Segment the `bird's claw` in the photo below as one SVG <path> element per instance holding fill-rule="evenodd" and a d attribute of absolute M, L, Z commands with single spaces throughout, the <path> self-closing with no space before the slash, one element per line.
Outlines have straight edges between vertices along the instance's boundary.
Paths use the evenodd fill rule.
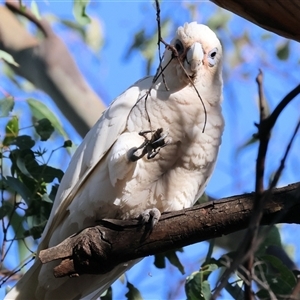
<path fill-rule="evenodd" d="M 142 224 L 149 224 L 150 228 L 151 231 L 158 222 L 161 216 L 161 212 L 156 208 L 146 209 L 140 216 L 140 219 Z"/>
<path fill-rule="evenodd" d="M 164 129 L 160 128 L 155 131 L 151 130 L 146 131 L 142 131 L 138 134 L 145 138 L 145 140 L 139 147 L 135 147 L 129 150 L 128 153 L 128 159 L 133 162 L 134 162 L 141 158 L 145 155 L 147 154 L 147 159 L 151 159 L 155 157 L 159 152 L 161 149 L 168 145 L 168 141 L 165 140 L 166 138 L 169 134 L 168 132 L 163 133 L 163 130 Z M 147 134 L 149 133 L 153 133 L 150 139 L 148 139 Z"/>

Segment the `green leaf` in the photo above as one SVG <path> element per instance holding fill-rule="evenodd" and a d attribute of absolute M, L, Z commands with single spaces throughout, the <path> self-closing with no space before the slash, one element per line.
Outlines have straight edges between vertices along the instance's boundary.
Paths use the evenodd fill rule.
<path fill-rule="evenodd" d="M 183 274 L 185 273 L 184 268 L 179 259 L 176 253 L 176 251 L 183 252 L 183 250 L 181 247 L 180 249 L 172 250 L 168 251 L 164 253 L 158 254 L 155 255 L 155 259 L 154 264 L 157 268 L 165 268 L 165 258 L 167 258 L 171 264 L 178 268 L 182 275 Z"/>
<path fill-rule="evenodd" d="M 21 155 L 20 155 L 17 157 L 16 164 L 18 168 L 22 173 L 23 174 L 30 178 L 33 178 L 29 171 L 28 170 L 26 165 L 28 161 L 28 157 L 27 156 L 25 157 Z"/>
<path fill-rule="evenodd" d="M 47 220 L 44 221 L 44 222 L 38 225 L 32 226 L 29 230 L 25 230 L 24 233 L 24 237 L 28 237 L 31 236 L 35 239 L 36 239 L 40 238 L 42 234 L 44 229 L 47 222 Z M 30 216 L 29 218 L 31 218 Z"/>
<path fill-rule="evenodd" d="M 289 41 L 286 41 L 286 42 L 277 47 L 277 53 L 276 51 L 277 57 L 281 60 L 287 60 L 290 54 L 290 46 L 289 48 L 290 44 Z"/>
<path fill-rule="evenodd" d="M 201 299 L 206 300 L 210 299 L 211 295 L 211 291 L 209 282 L 207 280 L 210 274 L 214 271 L 218 269 L 218 266 L 215 264 L 209 264 L 202 267 L 201 267 L 200 271 L 194 272 L 189 276 L 188 276 L 186 280 L 185 289 L 187 297 L 188 300 L 196 300 Z"/>
<path fill-rule="evenodd" d="M 86 13 L 86 8 L 89 2 L 89 0 L 74 0 L 73 5 L 73 14 L 77 22 L 82 25 L 86 25 L 90 23 L 91 21 L 89 17 Z"/>
<path fill-rule="evenodd" d="M 252 145 L 258 142 L 258 138 L 254 135 L 251 137 L 236 149 L 236 151 L 235 155 L 237 156 L 239 155 L 241 151 L 245 149 L 251 145 Z"/>
<path fill-rule="evenodd" d="M 170 261 L 171 264 L 178 268 L 182 275 L 185 274 L 184 268 L 179 259 L 176 253 L 176 251 L 183 252 L 183 249 L 178 249 L 174 251 L 169 251 L 165 253 L 166 258 Z"/>
<path fill-rule="evenodd" d="M 3 145 L 5 146 L 9 146 L 11 142 L 15 140 L 15 139 L 18 135 L 19 131 L 19 125 L 18 118 L 15 116 L 13 116 L 8 122 L 5 129 L 5 137 L 3 141 Z"/>
<path fill-rule="evenodd" d="M 0 117 L 7 117 L 12 110 L 13 110 L 15 102 L 13 97 L 5 97 L 5 98 L 0 100 Z"/>
<path fill-rule="evenodd" d="M 25 12 L 26 10 L 26 6 L 24 5 L 22 0 L 18 0 L 20 8 L 21 8 L 21 11 Z"/>
<path fill-rule="evenodd" d="M 146 34 L 146 32 L 145 27 L 135 34 L 135 35 L 131 45 L 125 56 L 125 60 L 126 59 L 135 51 L 133 50 L 137 50 L 142 53 L 142 55 L 146 58 L 147 62 L 147 68 L 146 73 L 149 74 L 151 66 L 156 56 L 157 46 L 157 30 L 150 35 Z M 171 22 L 170 19 L 165 19 L 161 24 L 161 35 L 163 36 L 167 36 L 169 31 Z"/>
<path fill-rule="evenodd" d="M 143 299 L 141 295 L 141 294 L 137 288 L 133 286 L 130 282 L 127 282 L 127 285 L 126 285 L 129 291 L 124 295 L 126 296 L 128 300 L 141 300 Z"/>
<path fill-rule="evenodd" d="M 154 258 L 155 256 L 154 264 L 157 268 L 162 269 L 164 269 L 166 265 L 165 262 L 165 256 L 166 255 L 162 254 L 158 253 L 160 254 L 155 254 Z"/>
<path fill-rule="evenodd" d="M 35 17 L 39 20 L 41 19 L 40 13 L 38 7 L 37 3 L 33 0 L 31 2 L 31 10 Z"/>
<path fill-rule="evenodd" d="M 25 230 L 23 225 L 25 217 L 26 216 L 21 216 L 15 212 L 11 214 L 10 215 L 10 223 L 13 229 L 15 234 L 14 238 L 17 239 L 25 237 L 23 235 L 23 234 Z M 15 211 L 15 208 L 14 207 L 11 209 Z"/>
<path fill-rule="evenodd" d="M 17 136 L 11 143 L 11 145 L 16 145 L 21 150 L 27 149 L 31 149 L 35 144 L 35 142 L 30 136 L 26 135 L 21 135 L 23 136 Z"/>
<path fill-rule="evenodd" d="M 185 286 L 185 290 L 187 297 L 188 300 L 207 300 L 209 299 L 211 295 L 210 286 L 208 281 L 202 281 L 202 277 L 200 273 L 201 272 L 195 272 L 188 276 L 187 278 Z"/>
<path fill-rule="evenodd" d="M 47 141 L 50 137 L 53 132 L 54 132 L 54 128 L 51 123 L 47 118 L 43 118 L 43 119 L 36 121 L 34 125 L 35 129 L 37 133 L 41 138 L 41 141 Z"/>
<path fill-rule="evenodd" d="M 64 25 L 73 30 L 73 31 L 77 31 L 84 39 L 85 36 L 85 31 L 83 27 L 77 23 L 75 22 L 73 22 L 69 20 L 60 19 L 59 21 Z"/>
<path fill-rule="evenodd" d="M 53 182 L 53 181 L 56 177 L 59 181 L 60 182 L 64 174 L 62 170 L 46 165 L 42 165 L 38 167 L 39 178 L 41 178 L 45 181 L 43 182 L 49 183 Z"/>
<path fill-rule="evenodd" d="M 259 237 L 263 237 L 262 242 L 259 247 L 260 248 L 256 251 L 256 255 L 260 255 L 265 254 L 266 250 L 269 246 L 273 246 L 282 247 L 280 233 L 278 228 L 274 225 L 271 226 L 273 227 L 268 226 L 264 226 L 259 229 Z M 267 234 L 266 236 L 265 230 L 267 230 Z"/>
<path fill-rule="evenodd" d="M 16 62 L 15 61 L 13 57 L 13 56 L 6 52 L 2 50 L 0 50 L 0 59 L 3 59 L 4 61 L 17 67 L 19 67 L 19 64 Z"/>
<path fill-rule="evenodd" d="M 72 141 L 70 140 L 66 140 L 64 143 L 63 147 L 66 148 L 72 147 Z"/>
<path fill-rule="evenodd" d="M 2 220 L 5 216 L 9 214 L 10 211 L 11 213 L 12 208 L 12 204 L 7 201 L 3 201 L 5 202 L 2 202 L 2 206 L 0 208 L 0 220 Z"/>
<path fill-rule="evenodd" d="M 27 102 L 31 111 L 32 115 L 35 120 L 40 120 L 45 118 L 49 120 L 54 128 L 56 129 L 58 133 L 62 135 L 63 137 L 68 138 L 66 132 L 65 132 L 56 116 L 51 111 L 46 105 L 39 101 L 31 98 L 26 100 L 28 101 Z"/>
<path fill-rule="evenodd" d="M 98 53 L 102 46 L 103 46 L 104 40 L 102 25 L 100 21 L 96 18 L 91 18 L 91 22 L 90 23 L 87 27 L 85 33 L 85 41 L 90 48 L 96 53 Z"/>
<path fill-rule="evenodd" d="M 42 195 L 42 201 L 52 204 L 53 204 L 53 200 L 51 199 L 50 198 L 46 193 Z"/>
<path fill-rule="evenodd" d="M 31 205 L 32 194 L 25 184 L 18 179 L 10 176 L 8 176 L 3 178 L 4 183 L 12 190 L 19 194 L 29 207 L 30 203 Z"/>
<path fill-rule="evenodd" d="M 261 280 L 266 281 L 272 291 L 277 295 L 289 295 L 295 286 L 297 282 L 296 278 L 293 272 L 286 267 L 281 261 L 281 260 L 271 255 L 264 255 L 259 257 L 261 260 L 272 267 L 272 269 L 267 268 L 269 269 L 264 273 L 262 278 L 260 269 L 256 270 L 257 275 Z M 262 288 L 262 290 L 258 292 L 258 296 L 265 293 Z"/>
<path fill-rule="evenodd" d="M 210 17 L 206 23 L 207 23 L 207 27 L 208 26 L 214 31 L 218 30 L 221 27 L 225 28 L 227 25 L 227 24 L 231 18 L 231 16 L 228 12 L 224 12 L 220 10 L 219 11 L 217 14 L 213 14 L 212 17 Z"/>
<path fill-rule="evenodd" d="M 268 262 L 276 269 L 279 271 L 280 275 L 289 286 L 294 287 L 294 286 L 297 282 L 293 272 L 286 267 L 282 262 L 282 261 L 274 256 L 270 255 L 264 255 L 260 257 L 263 261 Z"/>
<path fill-rule="evenodd" d="M 208 264 L 206 265 L 202 267 L 201 266 L 200 272 L 202 273 L 203 277 L 203 278 L 207 279 L 210 274 L 214 271 L 218 269 L 218 265 L 216 264 Z"/>
<path fill-rule="evenodd" d="M 110 286 L 106 291 L 101 294 L 100 299 L 101 300 L 112 300 L 113 298 L 112 296 L 113 292 L 112 294 L 112 289 Z"/>

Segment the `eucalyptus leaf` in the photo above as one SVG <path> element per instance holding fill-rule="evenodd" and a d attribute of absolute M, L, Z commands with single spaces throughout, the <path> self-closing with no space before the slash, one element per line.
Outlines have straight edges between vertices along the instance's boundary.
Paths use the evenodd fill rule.
<path fill-rule="evenodd" d="M 0 59 L 2 59 L 8 63 L 17 67 L 19 67 L 19 64 L 14 60 L 13 56 L 6 52 L 2 50 L 0 50 Z"/>
<path fill-rule="evenodd" d="M 180 248 L 179 249 L 167 251 L 167 252 L 156 254 L 155 257 L 154 265 L 158 268 L 163 269 L 161 268 L 165 268 L 165 259 L 168 259 L 171 264 L 178 268 L 178 270 L 182 273 L 180 274 L 184 274 L 184 268 L 179 259 L 176 253 L 176 251 L 183 252 L 183 250 L 184 249 Z"/>
<path fill-rule="evenodd" d="M 128 300 L 141 300 L 143 299 L 140 292 L 139 291 L 136 287 L 129 282 L 127 282 L 127 285 L 126 285 L 128 289 L 128 292 L 124 295 L 126 296 Z"/>
<path fill-rule="evenodd" d="M 19 122 L 17 117 L 15 116 L 13 116 L 8 122 L 6 125 L 5 130 L 5 136 L 3 141 L 3 145 L 5 146 L 9 146 L 15 139 L 18 135 L 19 131 Z"/>
<path fill-rule="evenodd" d="M 277 57 L 281 60 L 287 60 L 290 54 L 290 45 L 289 41 L 286 41 L 286 42 L 277 47 L 276 51 Z"/>
<path fill-rule="evenodd" d="M 28 189 L 26 185 L 17 178 L 10 176 L 6 176 L 8 177 L 3 177 L 3 180 L 6 185 L 12 190 L 19 194 L 29 207 L 30 203 L 31 205 L 32 194 L 30 190 Z"/>
<path fill-rule="evenodd" d="M 0 117 L 5 117 L 9 116 L 9 113 L 13 110 L 15 102 L 13 97 L 6 97 L 0 100 Z"/>
<path fill-rule="evenodd" d="M 31 11 L 38 20 L 42 19 L 41 18 L 38 6 L 36 2 L 37 1 L 32 0 L 31 3 Z"/>
<path fill-rule="evenodd" d="M 31 149 L 35 144 L 35 142 L 30 136 L 26 135 L 20 135 L 22 136 L 17 136 L 11 143 L 11 145 L 15 145 L 21 150 L 27 149 Z"/>
<path fill-rule="evenodd" d="M 90 23 L 91 21 L 89 17 L 86 13 L 86 9 L 88 4 L 89 4 L 89 0 L 74 0 L 73 3 L 73 14 L 77 22 L 81 25 L 86 25 Z"/>
<path fill-rule="evenodd" d="M 65 138 L 69 138 L 55 115 L 46 105 L 36 99 L 30 98 L 26 100 L 28 104 L 32 115 L 35 120 L 40 120 L 45 118 L 49 120 L 54 128 L 58 131 L 57 132 Z"/>
<path fill-rule="evenodd" d="M 35 122 L 34 127 L 38 135 L 40 136 L 42 142 L 43 141 L 47 141 L 50 137 L 54 131 L 54 128 L 51 123 L 46 117 Z"/>

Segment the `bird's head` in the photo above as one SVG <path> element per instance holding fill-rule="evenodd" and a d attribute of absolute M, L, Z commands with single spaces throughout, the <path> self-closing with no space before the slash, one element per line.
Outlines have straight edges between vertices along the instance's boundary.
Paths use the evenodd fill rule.
<path fill-rule="evenodd" d="M 196 86 L 198 82 L 202 85 L 214 84 L 219 81 L 222 82 L 221 76 L 222 64 L 222 48 L 219 40 L 213 31 L 208 27 L 204 25 L 193 22 L 191 23 L 185 23 L 183 27 L 178 28 L 175 38 L 173 38 L 170 44 L 177 50 L 177 57 L 173 50 L 167 48 L 164 54 L 164 59 L 162 67 L 166 67 L 165 71 L 171 80 L 168 80 L 167 85 L 174 88 L 180 88 L 184 85 L 188 85 L 192 81 Z"/>

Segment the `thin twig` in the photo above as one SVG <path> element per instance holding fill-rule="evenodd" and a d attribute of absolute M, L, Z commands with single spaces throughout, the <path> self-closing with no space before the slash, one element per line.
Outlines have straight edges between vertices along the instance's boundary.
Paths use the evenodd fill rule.
<path fill-rule="evenodd" d="M 259 73 L 257 77 L 256 76 L 256 81 L 258 85 L 259 104 L 260 116 L 260 121 L 264 120 L 265 119 L 268 117 L 268 106 L 264 95 L 263 88 L 263 73 L 260 68 L 259 71 Z"/>
<path fill-rule="evenodd" d="M 0 289 L 4 283 L 5 284 L 10 278 L 11 278 L 16 274 L 20 272 L 25 266 L 32 262 L 35 258 L 36 257 L 32 257 L 32 258 L 28 260 L 19 268 L 13 271 L 11 271 L 7 274 L 10 274 L 0 280 Z"/>
<path fill-rule="evenodd" d="M 163 82 L 165 86 L 166 90 L 169 90 L 166 83 L 164 74 L 162 70 L 162 63 L 163 59 L 161 53 L 160 43 L 162 39 L 161 31 L 160 14 L 160 9 L 159 0 L 157 0 L 155 1 L 156 5 L 156 16 L 158 31 L 158 43 L 157 41 L 159 56 L 159 66 L 156 73 L 158 74 L 159 73 L 159 69 L 161 69 L 161 71 Z M 159 77 L 157 74 L 153 79 L 153 82 L 157 81 L 155 80 Z M 157 76 L 157 78 L 155 77 Z"/>
<path fill-rule="evenodd" d="M 249 254 L 253 252 L 256 248 L 258 244 L 254 242 L 256 238 L 259 225 L 262 215 L 262 210 L 272 191 L 272 187 L 264 194 L 263 184 L 262 186 L 264 174 L 265 159 L 268 147 L 270 133 L 277 119 L 286 106 L 300 93 L 300 85 L 297 85 L 292 91 L 288 93 L 278 105 L 270 116 L 263 120 L 257 125 L 258 129 L 258 137 L 260 141 L 258 153 L 257 157 L 256 172 L 255 198 L 254 203 L 254 211 L 247 232 L 243 241 L 242 242 L 236 257 L 229 268 L 225 271 L 220 280 L 214 294 L 212 295 L 211 299 L 216 299 L 219 295 L 221 291 L 225 286 L 229 277 L 238 267 L 242 262 L 249 258 Z M 297 124 L 290 145 L 299 127 Z M 289 152 L 288 148 L 285 153 Z M 284 162 L 287 155 L 285 155 Z"/>
<path fill-rule="evenodd" d="M 253 212 L 259 216 L 255 219 L 254 216 L 252 219 L 254 224 L 252 232 L 248 236 L 247 234 L 247 239 L 249 239 L 249 245 L 252 249 L 255 241 L 257 237 L 260 217 L 259 217 L 262 207 L 260 207 L 262 195 L 264 190 L 264 180 L 265 160 L 265 156 L 260 156 L 258 155 L 256 167 L 256 181 L 255 190 L 256 194 L 254 206 L 257 208 Z M 261 125 L 266 118 L 266 103 L 264 98 L 263 87 L 263 73 L 260 69 L 256 81 L 258 85 L 259 105 L 260 118 L 259 120 Z M 252 300 L 253 296 L 251 284 L 252 278 L 251 280 L 254 260 L 254 251 L 249 252 L 249 257 L 245 263 L 245 267 L 246 267 L 249 273 L 249 284 L 245 282 L 245 300 Z M 268 141 L 271 134 L 267 134 L 265 137 Z"/>
<path fill-rule="evenodd" d="M 196 87 L 191 78 L 186 71 L 179 58 L 180 57 L 177 57 L 177 61 L 178 61 L 181 67 L 189 80 L 191 84 L 195 90 L 200 100 L 204 110 L 204 123 L 202 131 L 202 133 L 204 133 L 207 121 L 207 111 L 205 105 L 201 96 L 199 92 Z"/>
<path fill-rule="evenodd" d="M 46 37 L 47 37 L 52 34 L 52 30 L 51 29 L 43 20 L 39 20 L 30 10 L 23 6 L 22 8 L 19 3 L 12 2 L 10 1 L 6 1 L 5 4 L 7 8 L 13 12 L 17 13 L 25 17 L 30 21 L 36 25 L 41 31 L 44 35 Z"/>

